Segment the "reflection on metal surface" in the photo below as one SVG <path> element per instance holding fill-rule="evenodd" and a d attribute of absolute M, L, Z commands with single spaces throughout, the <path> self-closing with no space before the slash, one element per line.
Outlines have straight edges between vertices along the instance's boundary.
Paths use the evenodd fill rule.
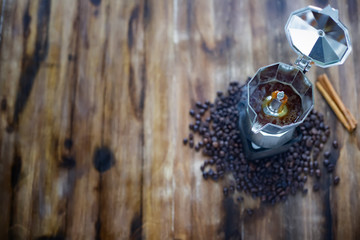
<path fill-rule="evenodd" d="M 337 11 L 329 6 L 323 9 L 310 6 L 309 7 L 293 12 L 290 17 L 285 28 L 288 39 L 292 47 L 299 53 L 306 56 L 310 61 L 314 61 L 318 65 L 322 67 L 326 67 L 343 63 L 351 50 L 351 45 L 349 35 L 347 29 L 339 20 Z"/>

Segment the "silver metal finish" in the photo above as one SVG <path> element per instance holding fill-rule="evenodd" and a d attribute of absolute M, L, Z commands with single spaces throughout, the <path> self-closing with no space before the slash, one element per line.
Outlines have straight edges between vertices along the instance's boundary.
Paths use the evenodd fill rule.
<path fill-rule="evenodd" d="M 276 148 L 284 145 L 294 138 L 295 129 L 303 122 L 314 106 L 313 87 L 312 83 L 308 80 L 305 74 L 310 68 L 313 63 L 321 67 L 327 67 L 342 64 L 351 52 L 351 44 L 348 31 L 344 25 L 339 20 L 338 15 L 338 11 L 328 6 L 323 9 L 311 6 L 296 11 L 291 14 L 285 27 L 286 35 L 291 46 L 298 54 L 298 57 L 295 63 L 295 67 L 282 63 L 278 63 L 260 68 L 247 85 L 247 104 L 243 122 L 241 125 L 248 141 L 254 146 L 267 149 Z M 260 84 L 265 84 L 272 81 L 277 81 L 290 86 L 301 99 L 301 106 L 302 112 L 298 112 L 297 118 L 287 125 L 279 125 L 271 123 L 262 124 L 257 120 L 259 111 L 259 103 L 264 101 L 264 96 L 255 91 Z M 265 114 L 277 117 L 274 113 L 280 107 L 281 93 L 279 99 L 275 99 L 269 104 L 262 108 Z"/>
<path fill-rule="evenodd" d="M 248 86 L 247 114 L 248 118 L 245 129 L 246 129 L 248 137 L 254 143 L 259 146 L 266 148 L 272 148 L 283 144 L 292 139 L 295 128 L 303 122 L 312 109 L 314 104 L 314 100 L 311 82 L 307 78 L 303 72 L 297 68 L 283 63 L 277 63 L 259 69 L 253 78 L 249 81 Z M 251 100 L 254 92 L 260 84 L 271 82 L 272 81 L 277 81 L 287 85 L 290 85 L 293 89 L 301 98 L 302 114 L 297 118 L 296 122 L 287 125 L 281 126 L 275 124 L 269 123 L 262 125 L 257 121 L 257 112 L 258 104 L 255 106 Z M 260 103 L 263 100 L 259 99 Z"/>
<path fill-rule="evenodd" d="M 338 17 L 338 10 L 331 8 L 330 5 L 323 9 L 312 6 L 307 7 L 296 11 L 291 14 L 285 27 L 286 34 L 292 48 L 300 55 L 295 64 L 301 68 L 305 73 L 311 66 L 309 63 L 313 62 L 320 67 L 330 67 L 330 66 L 342 64 L 350 53 L 352 49 L 349 34 L 347 29 L 340 21 Z"/>
<path fill-rule="evenodd" d="M 304 73 L 306 73 L 311 67 L 311 65 L 312 61 L 308 58 L 305 57 L 301 55 L 299 55 L 294 64 Z"/>

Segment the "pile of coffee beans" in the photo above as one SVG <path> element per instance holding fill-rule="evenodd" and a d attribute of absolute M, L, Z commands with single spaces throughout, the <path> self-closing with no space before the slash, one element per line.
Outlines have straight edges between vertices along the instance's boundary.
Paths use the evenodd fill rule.
<path fill-rule="evenodd" d="M 190 133 L 187 138 L 183 138 L 183 143 L 196 151 L 200 151 L 207 158 L 201 166 L 203 179 L 217 181 L 229 175 L 233 178 L 223 189 L 223 195 L 228 196 L 237 191 L 246 193 L 255 198 L 260 198 L 262 202 L 274 204 L 277 202 L 286 200 L 289 194 L 295 194 L 299 190 L 305 195 L 308 191 L 306 184 L 309 176 L 317 179 L 312 187 L 314 192 L 320 189 L 319 180 L 323 174 L 324 169 L 329 173 L 334 171 L 337 159 L 331 156 L 331 151 L 323 151 L 324 147 L 330 136 L 330 128 L 325 124 L 323 114 L 313 110 L 299 127 L 302 134 L 302 140 L 292 145 L 288 151 L 274 156 L 251 161 L 247 160 L 243 152 L 242 143 L 238 126 L 239 116 L 237 105 L 239 101 L 244 95 L 242 86 L 237 82 L 231 82 L 226 93 L 218 91 L 214 104 L 209 101 L 201 102 L 196 102 L 195 107 L 188 112 L 194 121 L 189 125 Z M 335 140 L 330 148 L 337 149 L 339 144 Z M 340 178 L 336 175 L 333 180 L 335 185 L 339 183 Z M 239 202 L 243 201 L 243 197 L 237 197 Z M 320 159 L 325 168 L 321 167 Z M 195 137 L 200 140 L 196 142 Z"/>

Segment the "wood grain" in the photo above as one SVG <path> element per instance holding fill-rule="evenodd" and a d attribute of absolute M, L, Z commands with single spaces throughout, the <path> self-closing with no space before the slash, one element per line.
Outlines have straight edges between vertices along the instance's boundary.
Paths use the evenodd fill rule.
<path fill-rule="evenodd" d="M 145 0 L 123 1 L 97 0 L 48 0 L 22 1 L 0 0 L 0 18 L 3 22 L 0 34 L 0 205 L 0 239 L 358 239 L 360 220 L 360 157 L 359 130 L 349 135 L 342 127 L 319 93 L 315 92 L 315 108 L 323 113 L 332 130 L 331 138 L 324 149 L 330 149 L 331 140 L 338 139 L 340 148 L 331 155 L 338 160 L 336 173 L 342 179 L 338 187 L 332 187 L 332 175 L 327 175 L 321 179 L 321 191 L 303 196 L 299 194 L 273 207 L 263 207 L 256 201 L 245 196 L 245 202 L 241 204 L 222 195 L 223 182 L 215 183 L 203 181 L 200 169 L 204 157 L 184 147 L 181 139 L 188 134 L 188 110 L 198 101 L 213 100 L 217 90 L 226 90 L 229 81 L 243 82 L 260 67 L 276 62 L 292 63 L 297 58 L 285 39 L 284 26 L 290 13 L 309 4 L 324 7 L 329 3 L 339 9 L 340 18 L 350 31 L 354 50 L 344 65 L 327 69 L 313 67 L 306 76 L 314 81 L 319 74 L 326 73 L 345 104 L 359 121 L 360 32 L 360 0 L 325 1 L 245 0 L 204 1 L 200 0 Z M 248 217 L 243 211 L 249 207 L 256 209 L 254 216 Z M 311 189 L 311 180 L 306 184 Z"/>

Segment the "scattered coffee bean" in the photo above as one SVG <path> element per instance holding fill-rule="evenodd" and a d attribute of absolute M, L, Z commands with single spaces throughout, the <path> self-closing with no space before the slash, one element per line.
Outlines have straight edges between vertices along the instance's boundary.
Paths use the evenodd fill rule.
<path fill-rule="evenodd" d="M 308 138 L 306 141 L 306 147 L 311 148 L 313 146 L 313 142 L 311 138 Z"/>
<path fill-rule="evenodd" d="M 193 134 L 198 134 L 201 140 L 195 145 L 195 150 L 202 150 L 203 155 L 207 157 L 200 169 L 205 180 L 211 179 L 215 181 L 219 179 L 226 179 L 225 175 L 232 175 L 234 182 L 223 188 L 224 197 L 232 194 L 236 191 L 243 192 L 255 198 L 259 197 L 261 202 L 274 204 L 280 201 L 285 201 L 289 194 L 296 194 L 297 191 L 302 191 L 304 195 L 309 190 L 304 187 L 309 176 L 315 176 L 319 179 L 322 174 L 318 163 L 322 160 L 328 172 L 334 171 L 336 160 L 332 159 L 330 164 L 328 152 L 324 154 L 325 158 L 316 159 L 322 155 L 322 150 L 330 134 L 330 128 L 324 124 L 323 115 L 315 110 L 311 111 L 307 119 L 299 126 L 299 130 L 302 134 L 302 139 L 289 148 L 289 150 L 283 153 L 261 159 L 251 161 L 247 160 L 244 154 L 238 126 L 239 119 L 238 104 L 243 92 L 238 82 L 232 82 L 229 87 L 226 93 L 218 91 L 214 104 L 207 100 L 203 105 L 200 101 L 196 103 L 196 111 L 193 109 L 189 111 L 190 116 L 195 117 L 195 121 L 189 128 L 191 132 L 188 138 L 188 147 L 194 148 L 194 138 Z M 313 191 L 319 191 L 320 185 L 316 182 L 313 187 Z M 204 170 L 209 165 L 213 166 L 207 171 Z M 205 111 L 209 111 L 209 115 L 205 117 Z M 242 197 L 238 197 L 238 201 L 243 201 Z"/>
<path fill-rule="evenodd" d="M 202 104 L 199 100 L 198 102 L 195 103 L 197 104 L 195 104 L 197 108 L 202 108 Z"/>
<path fill-rule="evenodd" d="M 324 152 L 324 156 L 325 158 L 329 158 L 331 154 L 329 151 L 325 151 L 327 152 Z"/>
<path fill-rule="evenodd" d="M 186 138 L 183 139 L 183 144 L 186 145 L 188 141 L 188 139 Z"/>
<path fill-rule="evenodd" d="M 325 130 L 325 134 L 328 138 L 330 135 L 330 130 L 328 129 Z"/>
<path fill-rule="evenodd" d="M 237 196 L 237 201 L 240 202 L 241 202 L 245 199 L 243 197 L 239 196 L 238 198 Z"/>
<path fill-rule="evenodd" d="M 334 140 L 332 144 L 335 149 L 339 148 L 338 147 L 338 143 L 337 140 Z"/>
<path fill-rule="evenodd" d="M 314 128 L 311 129 L 311 134 L 314 135 L 316 135 L 318 133 L 316 129 Z M 310 115 L 310 117 L 313 117 L 315 115 Z M 316 118 L 316 117 L 315 116 L 315 118 Z"/>
<path fill-rule="evenodd" d="M 333 172 L 333 171 L 335 167 L 335 165 L 331 163 L 327 166 L 327 170 L 329 174 L 330 173 Z"/>
<path fill-rule="evenodd" d="M 333 181 L 334 185 L 335 185 L 339 184 L 340 180 L 341 179 L 337 176 L 335 176 Z"/>
<path fill-rule="evenodd" d="M 223 193 L 225 197 L 226 196 L 228 195 L 228 190 L 225 186 L 223 189 Z"/>
<path fill-rule="evenodd" d="M 194 137 L 192 133 L 189 134 L 189 139 L 192 140 L 193 140 L 193 136 Z"/>
<path fill-rule="evenodd" d="M 212 145 L 214 148 L 218 148 L 219 147 L 219 143 L 215 141 L 212 143 Z"/>
<path fill-rule="evenodd" d="M 195 112 L 192 108 L 189 112 L 190 115 L 193 116 L 195 115 Z"/>
<path fill-rule="evenodd" d="M 248 216 L 252 216 L 254 212 L 252 209 L 248 208 L 247 210 L 246 208 L 246 214 L 247 212 Z"/>
<path fill-rule="evenodd" d="M 328 166 L 330 161 L 327 159 L 326 158 L 323 162 L 324 165 L 327 166 Z"/>

